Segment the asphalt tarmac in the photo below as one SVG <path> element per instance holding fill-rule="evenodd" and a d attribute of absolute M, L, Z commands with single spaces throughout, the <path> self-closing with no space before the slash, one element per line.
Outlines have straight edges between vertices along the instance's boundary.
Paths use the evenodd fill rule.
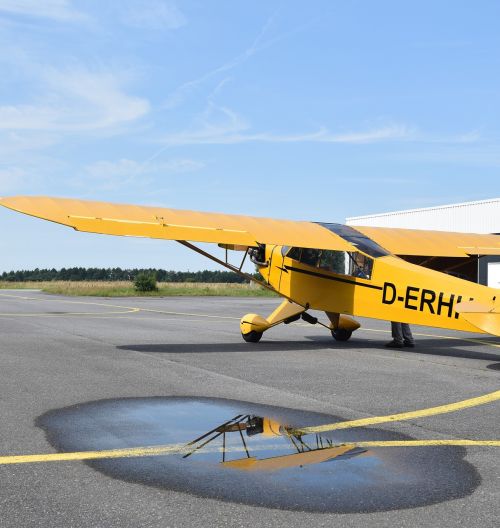
<path fill-rule="evenodd" d="M 388 349 L 383 346 L 390 338 L 386 321 L 365 320 L 349 342 L 335 342 L 324 328 L 299 322 L 270 329 L 259 344 L 244 343 L 239 333 L 239 320 L 245 313 L 269 314 L 279 301 L 271 299 L 207 298 L 69 298 L 28 291 L 0 291 L 0 527 L 128 527 L 385 526 L 498 527 L 500 512 L 500 339 L 415 326 L 416 349 Z M 178 448 L 212 430 L 216 433 L 192 444 L 197 450 L 188 456 Z M 263 434 L 263 419 L 271 420 L 273 434 Z M 221 460 L 222 433 L 227 431 L 226 450 Z"/>

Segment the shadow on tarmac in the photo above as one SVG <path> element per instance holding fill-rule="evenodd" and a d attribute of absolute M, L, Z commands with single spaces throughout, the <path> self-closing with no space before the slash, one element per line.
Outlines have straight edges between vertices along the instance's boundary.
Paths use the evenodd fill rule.
<path fill-rule="evenodd" d="M 280 341 L 253 343 L 240 342 L 236 343 L 173 343 L 151 344 L 138 344 L 118 345 L 117 349 L 149 353 L 183 354 L 196 353 L 235 353 L 242 352 L 251 353 L 274 352 L 329 350 L 357 350 L 362 349 L 387 350 L 384 345 L 386 341 L 360 340 L 352 339 L 348 342 L 337 342 L 331 339 L 317 336 L 307 336 L 308 340 L 292 341 Z M 430 355 L 492 361 L 500 361 L 500 354 L 464 349 L 451 345 L 451 340 L 439 339 L 419 339 L 414 349 L 403 348 L 397 350 L 410 354 L 414 353 Z M 484 343 L 463 342 L 462 346 L 469 348 L 476 347 L 485 347 Z M 495 371 L 498 367 L 488 366 Z"/>

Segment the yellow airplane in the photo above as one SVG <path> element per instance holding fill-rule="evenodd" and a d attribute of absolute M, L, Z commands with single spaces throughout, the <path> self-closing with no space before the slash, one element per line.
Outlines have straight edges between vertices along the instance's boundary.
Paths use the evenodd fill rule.
<path fill-rule="evenodd" d="M 186 459 L 198 453 L 203 453 L 204 447 L 221 442 L 221 446 L 216 450 L 221 454 L 221 467 L 245 471 L 276 471 L 284 469 L 335 460 L 342 460 L 371 454 L 365 449 L 358 447 L 354 443 L 334 444 L 332 440 L 317 434 L 312 438 L 306 441 L 303 434 L 298 431 L 279 423 L 272 418 L 249 415 L 239 415 L 218 426 L 185 445 L 187 452 L 182 459 Z M 274 447 L 261 441 L 271 439 L 282 440 L 273 446 L 282 453 L 271 457 L 260 458 L 251 455 L 251 449 L 255 447 L 264 451 Z M 229 448 L 228 443 L 229 436 L 233 433 L 235 439 L 239 437 L 242 447 L 236 450 L 233 442 Z M 261 437 L 255 446 L 248 444 L 244 437 L 245 431 L 247 439 Z M 234 452 L 244 452 L 246 456 L 239 458 L 227 459 Z"/>
<path fill-rule="evenodd" d="M 145 237 L 174 240 L 237 273 L 274 291 L 285 299 L 268 317 L 248 313 L 241 319 L 240 328 L 245 342 L 258 342 L 265 331 L 281 323 L 286 324 L 299 319 L 328 328 L 335 339 L 345 342 L 360 325 L 351 316 L 359 316 L 463 331 L 487 333 L 500 337 L 500 291 L 432 268 L 445 261 L 447 271 L 468 267 L 484 255 L 500 255 L 500 236 L 494 235 L 367 227 L 349 227 L 341 224 L 283 220 L 78 200 L 43 197 L 20 197 L 0 198 L 0 205 L 30 215 L 72 227 L 78 231 L 124 236 Z M 214 243 L 225 249 L 225 258 L 218 258 L 190 242 Z M 257 267 L 263 278 L 261 282 L 242 270 L 247 255 Z M 330 322 L 327 326 L 306 312 L 310 309 L 324 311 Z M 227 250 L 243 251 L 241 265 L 230 264 Z"/>

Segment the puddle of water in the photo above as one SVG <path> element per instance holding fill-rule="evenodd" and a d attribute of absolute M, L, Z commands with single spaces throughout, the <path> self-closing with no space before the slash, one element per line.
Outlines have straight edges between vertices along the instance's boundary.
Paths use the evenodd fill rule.
<path fill-rule="evenodd" d="M 465 449 L 456 447 L 378 448 L 363 449 L 356 446 L 356 442 L 375 440 L 398 440 L 410 438 L 383 429 L 361 428 L 333 431 L 329 433 L 301 435 L 290 432 L 302 427 L 342 421 L 339 417 L 237 401 L 202 398 L 178 398 L 156 397 L 96 401 L 46 413 L 37 420 L 37 425 L 44 429 L 51 444 L 61 451 L 90 451 L 170 444 L 182 444 L 186 446 L 182 453 L 136 458 L 104 459 L 85 462 L 95 469 L 115 478 L 218 499 L 274 508 L 323 512 L 372 512 L 415 507 L 467 496 L 480 484 L 480 478 L 473 466 L 463 460 Z"/>

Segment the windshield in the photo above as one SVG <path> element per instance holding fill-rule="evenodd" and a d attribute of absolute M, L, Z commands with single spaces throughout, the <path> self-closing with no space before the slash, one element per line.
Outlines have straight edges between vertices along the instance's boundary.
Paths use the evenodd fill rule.
<path fill-rule="evenodd" d="M 378 244 L 360 232 L 349 226 L 335 223 L 324 223 L 318 222 L 318 224 L 326 228 L 339 236 L 348 242 L 356 246 L 361 251 L 374 258 L 390 255 L 390 253 Z"/>

